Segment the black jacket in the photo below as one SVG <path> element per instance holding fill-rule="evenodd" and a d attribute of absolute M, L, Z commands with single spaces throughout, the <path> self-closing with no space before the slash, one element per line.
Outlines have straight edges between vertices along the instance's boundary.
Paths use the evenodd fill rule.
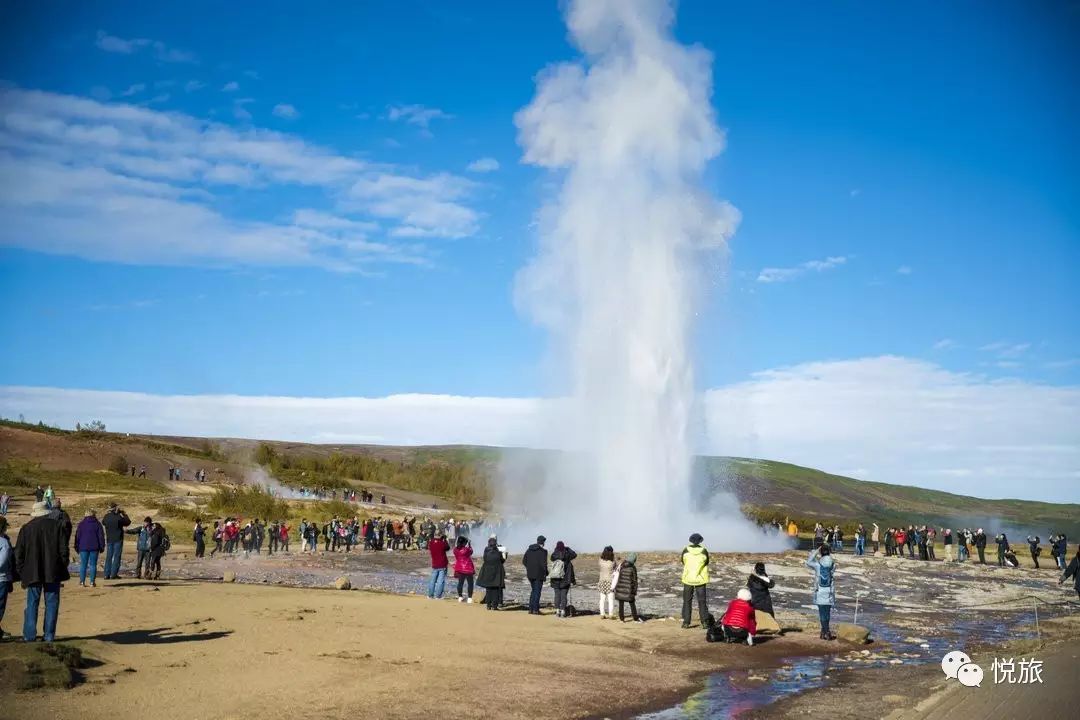
<path fill-rule="evenodd" d="M 490 589 L 505 587 L 505 560 L 498 548 L 489 546 L 484 549 L 482 565 L 476 579 L 476 584 L 480 587 Z"/>
<path fill-rule="evenodd" d="M 638 590 L 638 573 L 635 565 L 624 560 L 621 565 L 619 571 L 618 579 L 613 591 L 617 600 L 624 601 L 634 601 Z"/>
<path fill-rule="evenodd" d="M 561 589 L 568 589 L 576 584 L 576 577 L 572 561 L 577 557 L 577 553 L 567 546 L 560 550 L 555 550 L 550 557 L 551 561 L 562 560 L 564 564 L 564 572 L 562 578 L 551 578 L 550 583 L 552 588 Z"/>
<path fill-rule="evenodd" d="M 987 538 L 985 533 L 977 533 L 974 538 L 974 543 L 977 549 L 985 549 L 987 544 Z"/>
<path fill-rule="evenodd" d="M 71 579 L 68 570 L 69 558 L 69 549 L 60 523 L 48 517 L 40 517 L 32 519 L 20 529 L 14 550 L 14 569 L 24 588 L 34 585 L 63 582 Z"/>
<path fill-rule="evenodd" d="M 162 556 L 165 552 L 164 543 L 166 535 L 164 527 L 160 525 L 155 525 L 150 535 L 149 544 L 149 550 L 152 556 Z"/>
<path fill-rule="evenodd" d="M 1080 553 L 1078 553 L 1069 564 L 1062 576 L 1061 581 L 1063 582 L 1068 579 L 1073 578 L 1074 580 L 1074 587 L 1079 595 L 1080 593 Z"/>
<path fill-rule="evenodd" d="M 747 586 L 752 594 L 751 604 L 755 610 L 760 610 L 774 616 L 774 611 L 770 592 L 769 589 L 775 586 L 775 581 L 770 578 L 768 583 L 755 574 L 751 574 L 748 578 Z"/>
<path fill-rule="evenodd" d="M 124 528 L 130 525 L 131 521 L 127 514 L 122 511 L 115 511 L 111 510 L 106 512 L 102 521 L 104 528 L 107 543 L 122 542 L 124 538 Z"/>
<path fill-rule="evenodd" d="M 50 518 L 56 521 L 60 524 L 63 533 L 65 545 L 70 546 L 70 541 L 73 530 L 73 525 L 70 516 L 63 509 L 55 508 L 50 512 Z"/>
<path fill-rule="evenodd" d="M 526 569 L 527 578 L 530 580 L 543 580 L 547 577 L 548 571 L 548 551 L 538 544 L 534 543 L 528 548 L 523 557 L 523 564 Z"/>

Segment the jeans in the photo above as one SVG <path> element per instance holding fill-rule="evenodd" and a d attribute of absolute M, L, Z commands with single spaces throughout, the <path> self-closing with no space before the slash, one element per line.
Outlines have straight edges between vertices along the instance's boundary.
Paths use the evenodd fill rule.
<path fill-rule="evenodd" d="M 123 543 L 122 541 L 110 542 L 106 542 L 106 557 L 104 565 L 104 573 L 106 579 L 117 578 L 119 573 Z"/>
<path fill-rule="evenodd" d="M 459 575 L 457 578 L 457 591 L 458 597 L 467 597 L 471 599 L 474 592 L 474 575 Z M 463 595 L 463 590 L 466 583 L 468 591 L 467 595 Z"/>
<path fill-rule="evenodd" d="M 80 585 L 84 584 L 86 579 L 87 571 L 89 568 L 90 581 L 92 585 L 96 582 L 97 564 L 99 551 L 80 551 L 80 567 L 79 571 Z"/>
<path fill-rule="evenodd" d="M 529 603 L 529 613 L 539 613 L 540 609 L 540 603 L 544 580 L 542 579 L 531 579 L 529 580 L 531 588 Z"/>
<path fill-rule="evenodd" d="M 819 619 L 821 626 L 822 633 L 828 633 L 830 624 L 832 605 L 818 605 Z"/>
<path fill-rule="evenodd" d="M 557 611 L 565 611 L 568 601 L 569 588 L 562 588 L 557 587 L 553 588 L 554 594 L 554 603 Z"/>
<path fill-rule="evenodd" d="M 444 593 L 447 568 L 433 568 L 430 575 L 428 585 L 428 597 L 441 599 Z"/>
<path fill-rule="evenodd" d="M 865 541 L 861 538 L 856 540 L 855 547 L 855 554 L 860 556 L 864 554 L 865 548 Z"/>
<path fill-rule="evenodd" d="M 144 575 L 149 573 L 149 568 L 150 564 L 149 557 L 149 550 L 138 550 L 137 553 L 136 573 L 137 577 L 142 578 Z"/>
<path fill-rule="evenodd" d="M 0 622 L 2 622 L 5 613 L 8 595 L 12 586 L 12 582 L 0 581 Z M 0 633 L 0 637 L 2 637 L 2 633 Z"/>
<path fill-rule="evenodd" d="M 689 625 L 691 620 L 693 601 L 696 595 L 699 614 L 699 621 L 704 628 L 708 614 L 707 601 L 707 585 L 692 586 L 683 584 L 683 600 L 682 617 L 684 625 Z"/>
<path fill-rule="evenodd" d="M 36 637 L 36 624 L 41 597 L 44 590 L 45 602 L 43 637 L 46 642 L 54 642 L 60 601 L 60 583 L 33 584 L 26 589 L 26 605 L 24 614 L 23 637 L 26 642 L 33 642 Z"/>

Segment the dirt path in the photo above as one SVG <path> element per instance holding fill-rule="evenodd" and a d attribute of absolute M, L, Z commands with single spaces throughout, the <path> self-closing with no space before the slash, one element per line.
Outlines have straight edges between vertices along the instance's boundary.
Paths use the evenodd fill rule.
<path fill-rule="evenodd" d="M 216 717 L 378 717 L 383 719 L 429 717 L 569 718 L 606 715 L 669 704 L 699 687 L 702 674 L 725 667 L 776 666 L 784 656 L 821 650 L 797 635 L 778 638 L 755 648 L 706 644 L 698 631 L 682 631 L 671 621 L 623 624 L 591 617 L 561 620 L 513 611 L 490 613 L 480 605 L 374 593 L 176 581 L 153 583 L 130 580 L 95 589 L 67 585 L 63 592 L 59 637 L 73 642 L 101 664 L 86 670 L 86 681 L 72 690 L 20 694 L 15 702 L 0 703 L 0 718 L 116 718 L 118 713 L 147 711 L 160 719 L 212 715 Z M 21 589 L 9 598 L 9 625 L 24 603 Z"/>

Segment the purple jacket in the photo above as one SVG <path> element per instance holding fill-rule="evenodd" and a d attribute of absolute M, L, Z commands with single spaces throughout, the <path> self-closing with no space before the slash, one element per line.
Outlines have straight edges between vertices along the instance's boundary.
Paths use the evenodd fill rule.
<path fill-rule="evenodd" d="M 105 548 L 105 540 L 104 529 L 101 523 L 94 516 L 86 516 L 79 523 L 75 532 L 75 551 L 80 552 L 86 551 L 95 552 L 102 552 Z"/>

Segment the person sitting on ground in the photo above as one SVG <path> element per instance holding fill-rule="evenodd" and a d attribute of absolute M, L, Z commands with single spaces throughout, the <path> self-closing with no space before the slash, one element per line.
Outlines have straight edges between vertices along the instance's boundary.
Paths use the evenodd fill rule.
<path fill-rule="evenodd" d="M 751 603 L 752 596 L 749 588 L 740 588 L 737 597 L 730 602 L 720 622 L 725 642 L 732 643 L 745 642 L 749 645 L 753 645 L 757 628 L 754 608 Z"/>
<path fill-rule="evenodd" d="M 614 595 L 619 605 L 619 618 L 620 622 L 626 622 L 624 611 L 625 605 L 629 604 L 631 612 L 631 617 L 634 622 L 644 622 L 639 615 L 636 606 L 636 595 L 638 591 L 638 574 L 636 566 L 637 554 L 629 553 L 619 565 L 615 575 L 615 582 Z"/>
<path fill-rule="evenodd" d="M 775 581 L 768 576 L 763 562 L 757 562 L 754 567 L 754 573 L 748 576 L 747 586 L 751 594 L 751 603 L 755 610 L 759 610 L 774 617 L 774 612 L 770 590 L 775 586 Z"/>
<path fill-rule="evenodd" d="M 1005 567 L 1014 568 L 1018 568 L 1019 564 L 1018 560 L 1012 548 L 1011 547 L 1005 550 L 1003 558 L 1004 564 Z"/>

